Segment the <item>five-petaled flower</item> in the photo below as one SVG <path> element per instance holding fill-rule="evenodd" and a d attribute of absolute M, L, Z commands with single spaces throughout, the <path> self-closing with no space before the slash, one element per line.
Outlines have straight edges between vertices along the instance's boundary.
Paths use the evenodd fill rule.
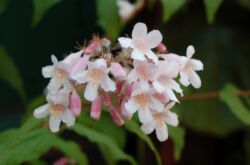
<path fill-rule="evenodd" d="M 69 127 L 75 124 L 75 117 L 72 111 L 70 111 L 69 106 L 69 93 L 62 89 L 55 93 L 50 93 L 47 95 L 47 99 L 48 103 L 37 108 L 34 112 L 34 116 L 39 119 L 42 118 L 47 117 L 45 116 L 50 115 L 49 122 L 49 127 L 52 132 L 57 132 L 59 129 L 61 121 L 63 122 Z"/>
<path fill-rule="evenodd" d="M 178 118 L 176 114 L 170 111 L 170 109 L 174 106 L 175 102 L 172 102 L 168 104 L 167 105 L 162 112 L 153 111 L 152 114 L 153 118 L 150 122 L 146 123 L 142 123 L 144 124 L 141 126 L 142 131 L 147 134 L 149 134 L 156 130 L 156 135 L 159 141 L 165 141 L 168 137 L 168 133 L 166 124 L 172 125 L 173 126 L 177 126 L 178 124 Z"/>
<path fill-rule="evenodd" d="M 161 43 L 162 39 L 162 35 L 159 30 L 154 30 L 148 33 L 147 32 L 147 26 L 143 23 L 137 23 L 134 27 L 133 31 L 132 32 L 132 39 L 124 37 L 122 37 L 118 38 L 120 45 L 125 48 L 129 48 L 129 47 L 133 49 L 131 56 L 132 58 L 136 60 L 144 61 L 146 60 L 145 55 L 150 59 L 154 61 L 154 63 L 158 64 L 158 58 L 157 56 L 151 49 L 156 47 Z"/>
<path fill-rule="evenodd" d="M 94 101 L 98 95 L 98 93 L 99 85 L 104 91 L 108 92 L 111 91 L 115 91 L 116 87 L 116 86 L 113 80 L 109 77 L 108 72 L 109 74 L 109 68 L 107 68 L 107 64 L 105 60 L 101 58 L 102 59 L 98 59 L 93 62 L 90 62 L 89 61 L 87 70 L 82 71 L 78 72 L 72 76 L 72 79 L 76 80 L 79 84 L 87 83 L 86 90 L 85 88 L 84 95 L 85 99 L 89 100 L 90 101 Z"/>

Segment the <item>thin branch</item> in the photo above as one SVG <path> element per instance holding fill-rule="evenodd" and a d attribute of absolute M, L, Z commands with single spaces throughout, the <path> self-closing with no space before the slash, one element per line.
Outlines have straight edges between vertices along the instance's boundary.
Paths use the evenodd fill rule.
<path fill-rule="evenodd" d="M 179 98 L 179 99 L 184 100 L 196 100 L 211 99 L 218 98 L 220 96 L 220 92 L 218 91 L 212 91 L 210 92 L 198 93 L 188 94 L 184 96 Z M 250 90 L 241 90 L 239 91 L 238 91 L 233 95 L 238 96 L 250 96 Z"/>

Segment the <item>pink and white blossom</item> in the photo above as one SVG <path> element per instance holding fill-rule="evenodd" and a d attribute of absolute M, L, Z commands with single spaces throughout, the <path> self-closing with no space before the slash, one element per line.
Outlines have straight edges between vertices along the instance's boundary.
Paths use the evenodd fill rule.
<path fill-rule="evenodd" d="M 150 122 L 144 123 L 142 124 L 141 128 L 144 133 L 149 134 L 153 132 L 155 129 L 157 138 L 159 141 L 163 141 L 167 140 L 168 137 L 167 124 L 173 126 L 177 126 L 179 122 L 178 123 L 178 118 L 176 114 L 175 113 L 170 111 L 170 110 L 174 105 L 176 103 L 172 102 L 166 106 L 162 112 L 158 112 L 154 111 L 152 113 L 153 118 Z"/>
<path fill-rule="evenodd" d="M 133 114 L 138 111 L 139 120 L 143 123 L 146 123 L 151 121 L 152 119 L 152 115 L 151 111 L 152 109 L 159 112 L 163 111 L 163 104 L 152 95 L 154 95 L 154 91 L 149 86 L 147 83 L 143 82 L 144 83 L 137 84 L 136 83 L 132 92 L 131 97 L 125 104 L 125 109 L 131 114 Z"/>
<path fill-rule="evenodd" d="M 87 83 L 87 85 L 84 92 L 84 97 L 89 101 L 94 101 L 98 95 L 98 90 L 100 86 L 105 92 L 115 91 L 116 87 L 114 81 L 108 76 L 109 70 L 107 67 L 107 64 L 105 60 L 103 59 L 97 59 L 96 61 L 88 63 L 88 69 L 77 73 L 72 76 L 72 79 L 76 80 L 79 84 L 82 84 Z"/>
<path fill-rule="evenodd" d="M 179 71 L 179 64 L 175 61 L 171 61 L 169 62 L 165 60 L 166 61 L 160 61 L 155 77 L 156 77 L 154 81 L 153 80 L 153 85 L 155 89 L 157 92 L 166 94 L 171 100 L 178 102 L 178 100 L 175 95 L 173 91 L 173 90 L 181 94 L 182 96 L 182 89 L 181 89 L 179 84 L 174 80 L 178 75 Z"/>
<path fill-rule="evenodd" d="M 129 48 L 129 47 L 133 49 L 131 56 L 131 58 L 137 60 L 144 61 L 146 60 L 145 55 L 150 59 L 154 61 L 154 63 L 158 64 L 158 58 L 156 54 L 150 49 L 152 49 L 156 47 L 161 43 L 162 39 L 162 35 L 159 30 L 154 30 L 147 33 L 147 26 L 143 23 L 137 23 L 134 27 L 133 31 L 132 32 L 132 39 L 130 38 L 122 37 L 118 38 L 119 42 L 123 48 Z"/>
<path fill-rule="evenodd" d="M 197 73 L 195 72 L 198 71 L 203 70 L 203 64 L 200 60 L 192 59 L 192 57 L 195 52 L 194 47 L 192 46 L 188 46 L 186 53 L 186 57 L 181 57 L 180 60 L 180 81 L 184 86 L 188 86 L 190 83 L 193 87 L 198 88 L 202 87 L 201 86 L 201 80 Z"/>
<path fill-rule="evenodd" d="M 61 90 L 56 93 L 50 93 L 47 95 L 47 99 L 48 103 L 37 108 L 33 113 L 35 117 L 39 119 L 42 118 L 43 118 L 49 115 L 49 127 L 52 132 L 56 132 L 59 131 L 60 123 L 63 122 L 69 127 L 74 125 L 75 121 L 75 116 L 72 111 L 69 110 L 69 95 L 67 91 Z"/>

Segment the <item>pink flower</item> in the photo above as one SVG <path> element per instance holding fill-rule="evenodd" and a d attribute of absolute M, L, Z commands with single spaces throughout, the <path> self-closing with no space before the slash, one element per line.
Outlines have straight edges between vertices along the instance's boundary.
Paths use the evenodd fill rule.
<path fill-rule="evenodd" d="M 146 62 L 138 61 L 134 60 L 133 65 L 134 63 L 134 69 L 133 69 L 128 73 L 127 80 L 129 83 L 134 82 L 138 80 L 143 81 L 152 81 L 154 78 L 155 72 L 157 71 L 157 67 L 153 63 L 149 63 L 145 61 Z"/>
<path fill-rule="evenodd" d="M 157 65 L 158 61 L 158 59 L 157 55 L 150 49 L 154 48 L 160 44 L 162 40 L 162 36 L 159 30 L 154 30 L 148 33 L 147 32 L 147 28 L 145 24 L 143 23 L 137 23 L 134 27 L 133 31 L 132 32 L 132 39 L 124 37 L 122 37 L 118 38 L 120 45 L 125 48 L 129 48 L 129 47 L 133 49 L 131 56 L 132 58 L 136 60 L 144 61 L 146 60 L 145 55 L 150 59 L 154 61 Z"/>
<path fill-rule="evenodd" d="M 69 108 L 74 114 L 75 116 L 79 116 L 81 112 L 81 100 L 79 96 L 76 92 L 77 91 L 73 90 L 70 96 L 70 100 L 69 104 L 70 102 Z"/>
<path fill-rule="evenodd" d="M 114 62 L 112 62 L 110 67 L 110 71 L 114 77 L 118 80 L 124 80 L 126 77 L 126 72 L 124 68 L 118 63 Z"/>
<path fill-rule="evenodd" d="M 96 61 L 88 63 L 88 69 L 77 73 L 72 76 L 72 79 L 76 80 L 79 84 L 87 83 L 86 90 L 85 88 L 84 95 L 85 99 L 91 101 L 95 100 L 98 95 L 98 91 L 99 85 L 104 91 L 108 92 L 111 91 L 115 91 L 116 87 L 115 84 L 112 79 L 108 76 L 109 70 L 107 67 L 107 64 L 105 60 L 103 59 L 97 59 Z"/>
<path fill-rule="evenodd" d="M 46 117 L 48 115 L 50 115 L 49 122 L 50 131 L 55 132 L 59 131 L 59 129 L 61 121 L 63 122 L 69 127 L 75 124 L 75 117 L 73 113 L 69 110 L 68 105 L 69 107 L 69 95 L 67 91 L 63 90 L 59 90 L 58 92 L 54 93 L 50 93 L 47 95 L 47 99 L 48 103 L 37 108 L 33 113 L 36 119 L 37 117 L 38 119 Z"/>
<path fill-rule="evenodd" d="M 151 109 L 161 112 L 163 109 L 163 104 L 153 96 L 154 92 L 151 87 L 150 89 L 148 85 L 148 84 L 144 82 L 139 83 L 141 84 L 135 84 L 134 88 L 132 92 L 131 97 L 125 104 L 125 108 L 130 114 L 134 114 L 137 110 L 138 111 L 139 119 L 142 123 L 146 123 L 151 121 L 152 119 Z"/>
<path fill-rule="evenodd" d="M 150 122 L 146 123 L 142 123 L 144 124 L 141 126 L 142 131 L 147 134 L 149 134 L 156 130 L 156 134 L 159 141 L 163 141 L 167 140 L 168 136 L 168 133 L 166 124 L 172 125 L 173 126 L 177 126 L 178 124 L 178 118 L 176 114 L 170 111 L 170 110 L 174 105 L 176 103 L 172 102 L 168 104 L 162 112 L 158 112 L 154 111 L 153 114 L 153 118 Z"/>
<path fill-rule="evenodd" d="M 155 80 L 153 81 L 153 85 L 157 92 L 166 94 L 171 100 L 178 102 L 178 100 L 175 95 L 173 91 L 174 90 L 179 93 L 182 94 L 182 89 L 181 89 L 179 84 L 174 80 L 178 75 L 179 71 L 179 65 L 177 62 L 173 61 L 170 62 L 166 61 L 160 61 L 160 63 L 158 67 L 158 70 L 155 76 L 156 76 Z"/>
<path fill-rule="evenodd" d="M 113 120 L 116 124 L 120 126 L 124 125 L 124 121 L 122 117 L 118 112 L 117 109 L 112 106 L 110 106 L 109 109 L 110 114 Z"/>
<path fill-rule="evenodd" d="M 200 88 L 201 84 L 201 80 L 197 73 L 194 71 L 198 71 L 203 70 L 203 64 L 200 60 L 192 59 L 191 59 L 195 51 L 193 47 L 194 46 L 188 46 L 186 54 L 186 57 L 181 57 L 180 60 L 180 81 L 184 86 L 188 86 L 191 83 L 192 86 L 196 88 Z"/>
<path fill-rule="evenodd" d="M 91 114 L 91 117 L 97 120 L 100 118 L 101 114 L 101 100 L 99 96 L 97 96 L 93 102 L 92 101 L 90 116 Z"/>

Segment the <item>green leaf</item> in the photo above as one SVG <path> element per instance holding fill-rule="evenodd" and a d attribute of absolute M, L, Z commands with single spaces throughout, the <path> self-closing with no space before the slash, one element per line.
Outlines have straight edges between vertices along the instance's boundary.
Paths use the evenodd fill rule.
<path fill-rule="evenodd" d="M 185 131 L 182 127 L 178 126 L 179 127 L 173 127 L 169 126 L 168 128 L 169 132 L 169 134 L 174 143 L 174 156 L 176 160 L 179 160 L 183 149 L 185 144 Z"/>
<path fill-rule="evenodd" d="M 204 2 L 205 7 L 206 11 L 207 19 L 208 23 L 213 23 L 214 21 L 214 20 L 216 13 L 223 1 L 224 0 L 203 0 Z"/>
<path fill-rule="evenodd" d="M 1 46 L 0 47 L 0 77 L 8 83 L 9 83 L 10 86 L 17 91 L 24 102 L 26 102 L 26 96 L 25 91 L 23 86 L 23 82 L 21 77 L 18 71 L 18 69 L 11 58 L 8 54 L 6 50 Z"/>
<path fill-rule="evenodd" d="M 238 90 L 235 86 L 231 84 L 227 84 L 220 93 L 220 99 L 228 105 L 230 111 L 242 122 L 247 125 L 250 125 L 250 111 L 245 107 L 243 103 L 240 99 L 239 97 L 235 96 L 235 94 Z"/>
<path fill-rule="evenodd" d="M 0 153 L 0 162 L 1 162 L 7 165 L 12 164 L 20 164 L 24 161 L 27 161 L 37 159 L 40 155 L 44 153 L 52 146 L 53 142 L 51 141 L 51 137 L 47 129 L 38 129 L 40 130 L 35 130 L 14 139 L 15 141 L 11 141 L 14 140 L 10 137 L 11 143 L 6 144 L 1 150 Z M 14 134 L 11 136 L 15 136 L 15 132 Z M 13 145 L 8 145 L 10 144 L 15 144 Z"/>
<path fill-rule="evenodd" d="M 35 27 L 41 20 L 44 16 L 48 10 L 60 2 L 62 1 L 60 0 L 33 0 L 34 10 L 34 12 L 32 22 L 32 26 Z"/>
<path fill-rule="evenodd" d="M 246 8 L 250 10 L 250 0 L 239 0 L 239 2 L 238 0 L 239 4 Z"/>
<path fill-rule="evenodd" d="M 0 0 L 0 14 L 1 14 L 6 10 L 8 3 L 9 5 L 9 0 Z"/>
<path fill-rule="evenodd" d="M 71 141 L 66 141 L 59 138 L 55 136 L 54 135 L 54 140 L 55 138 L 53 145 L 55 147 L 62 151 L 63 153 L 69 157 L 74 159 L 75 161 L 76 159 L 77 164 L 83 165 L 87 165 L 88 164 L 88 160 L 86 155 L 82 152 L 80 148 L 75 142 Z"/>
<path fill-rule="evenodd" d="M 119 16 L 116 1 L 118 0 L 98 0 L 96 1 L 97 9 L 98 23 L 104 30 L 108 36 L 109 37 L 113 40 L 117 38 L 122 28 L 122 24 Z"/>
<path fill-rule="evenodd" d="M 162 0 L 163 6 L 163 21 L 166 22 L 170 20 L 173 15 L 185 5 L 186 1 L 187 0 Z"/>
<path fill-rule="evenodd" d="M 123 152 L 117 145 L 115 141 L 106 135 L 95 130 L 94 129 L 88 128 L 84 126 L 79 124 L 74 124 L 76 125 L 71 128 L 73 130 L 80 135 L 81 135 L 85 137 L 92 142 L 99 144 L 104 145 L 108 148 L 113 158 L 118 161 L 119 160 L 126 160 L 130 162 L 131 164 L 135 165 L 137 164 L 133 157 L 130 156 Z"/>
<path fill-rule="evenodd" d="M 158 154 L 157 150 L 152 142 L 148 136 L 142 132 L 139 126 L 134 120 L 129 120 L 131 121 L 126 121 L 125 126 L 127 129 L 129 131 L 135 134 L 141 139 L 145 142 L 146 142 L 149 147 L 153 152 L 155 155 L 158 165 L 159 165 L 163 164 L 161 163 L 161 159 L 159 153 Z"/>

